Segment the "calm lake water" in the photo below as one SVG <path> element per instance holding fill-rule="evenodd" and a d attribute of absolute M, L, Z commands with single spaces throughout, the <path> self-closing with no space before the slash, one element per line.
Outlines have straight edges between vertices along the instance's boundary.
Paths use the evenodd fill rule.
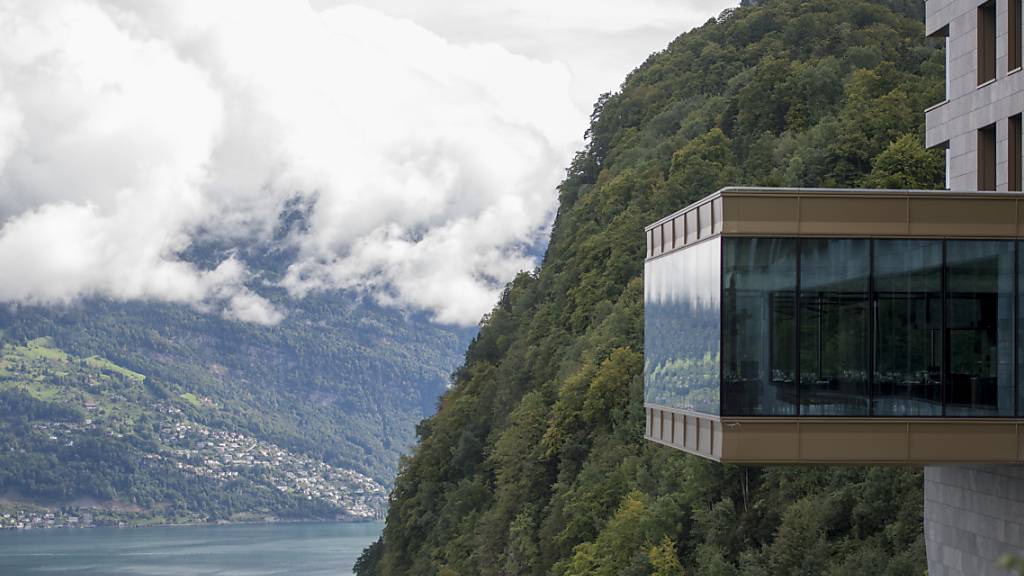
<path fill-rule="evenodd" d="M 383 529 L 383 523 L 331 524 L 289 524 L 157 527 L 128 529 L 108 528 L 37 530 L 25 532 L 0 531 L 0 576 L 48 575 L 103 576 L 122 575 L 165 576 L 206 575 L 229 576 L 266 576 L 270 575 L 349 576 L 354 563 L 363 549 L 375 540 Z"/>

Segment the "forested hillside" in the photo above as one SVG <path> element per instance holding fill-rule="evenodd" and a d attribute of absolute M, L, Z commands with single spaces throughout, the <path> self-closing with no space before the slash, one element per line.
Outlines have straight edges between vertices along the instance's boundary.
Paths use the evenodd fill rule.
<path fill-rule="evenodd" d="M 361 576 L 545 574 L 570 575 L 720 575 L 921 574 L 924 570 L 920 470 L 907 468 L 721 466 L 642 440 L 642 302 L 643 226 L 725 185 L 940 187 L 944 168 L 940 154 L 922 149 L 924 108 L 943 99 L 943 52 L 923 37 L 923 3 L 919 0 L 768 0 L 731 11 L 680 37 L 633 72 L 616 94 L 601 98 L 595 107 L 587 147 L 576 156 L 560 189 L 561 204 L 543 266 L 511 283 L 472 344 L 437 415 L 419 424 L 420 444 L 396 480 L 383 539 L 365 552 L 356 569 Z"/>
<path fill-rule="evenodd" d="M 195 416 L 220 408 L 211 397 L 188 392 L 173 394 L 166 386 L 100 356 L 79 357 L 56 348 L 52 338 L 37 338 L 20 345 L 0 340 L 0 528 L 68 526 L 78 517 L 85 524 L 140 524 L 243 520 L 287 519 L 291 520 L 328 519 L 364 520 L 374 518 L 384 509 L 386 492 L 381 484 L 361 474 L 288 449 L 258 437 L 213 423 L 201 424 Z"/>
<path fill-rule="evenodd" d="M 142 302 L 121 303 L 95 299 L 67 307 L 0 307 L 0 346 L 23 346 L 37 338 L 51 338 L 55 348 L 74 357 L 100 356 L 144 376 L 145 402 L 167 401 L 184 411 L 185 417 L 201 425 L 256 438 L 331 464 L 366 474 L 387 486 L 394 477 L 400 456 L 414 441 L 414 424 L 434 411 L 470 331 L 436 325 L 424 317 L 381 308 L 352 294 L 321 293 L 297 302 L 267 291 L 289 315 L 277 326 L 264 326 L 229 320 L 184 306 Z M 21 387 L 38 379 L 69 392 L 75 387 L 49 376 L 0 366 L 0 388 Z M 0 495 L 17 479 L 0 479 Z M 201 400 L 183 403 L 182 398 Z"/>

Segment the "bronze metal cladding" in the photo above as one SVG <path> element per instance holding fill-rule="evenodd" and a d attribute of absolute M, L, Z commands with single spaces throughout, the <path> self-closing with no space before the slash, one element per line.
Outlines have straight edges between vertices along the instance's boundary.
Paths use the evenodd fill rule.
<path fill-rule="evenodd" d="M 880 190 L 740 188 L 732 187 L 721 190 L 647 227 L 648 258 L 654 258 L 715 236 L 793 236 L 945 238 L 1024 238 L 1024 193 Z"/>
<path fill-rule="evenodd" d="M 709 459 L 726 463 L 769 464 L 818 463 L 852 464 L 1024 463 L 1024 421 L 985 419 L 905 418 L 721 417 L 648 404 L 646 410 L 648 421 L 645 437 L 649 440 Z"/>

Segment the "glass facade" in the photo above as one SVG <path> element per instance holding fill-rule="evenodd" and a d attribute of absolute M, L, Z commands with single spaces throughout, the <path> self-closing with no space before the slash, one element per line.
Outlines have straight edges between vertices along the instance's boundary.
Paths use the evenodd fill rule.
<path fill-rule="evenodd" d="M 901 416 L 942 416 L 942 289 L 943 243 L 939 240 L 900 239 L 896 240 L 874 240 L 872 311 L 874 328 L 872 401 L 874 415 Z"/>
<path fill-rule="evenodd" d="M 645 403 L 666 406 L 713 414 L 719 414 L 720 318 L 720 291 L 721 239 L 716 238 L 647 262 L 645 266 Z"/>
<path fill-rule="evenodd" d="M 718 237 L 648 261 L 645 270 L 645 401 L 650 404 L 726 416 L 1014 417 L 1024 408 L 1024 306 L 1024 241 L 1004 240 Z"/>
<path fill-rule="evenodd" d="M 947 416 L 1012 416 L 1014 411 L 1013 359 L 1014 241 L 971 241 L 947 241 L 946 269 L 947 273 L 947 297 L 946 316 L 949 362 L 945 400 Z"/>
<path fill-rule="evenodd" d="M 796 329 L 795 316 L 797 253 L 797 241 L 789 238 L 724 238 L 723 246 L 722 292 L 723 296 L 722 381 L 722 410 L 725 414 L 774 415 L 795 415 L 797 402 L 796 383 Z"/>
<path fill-rule="evenodd" d="M 805 239 L 800 242 L 799 350 L 800 360 L 800 413 L 804 415 L 831 415 L 858 416 L 868 414 L 868 368 L 869 333 L 868 314 L 869 288 L 869 241 L 864 239 Z"/>

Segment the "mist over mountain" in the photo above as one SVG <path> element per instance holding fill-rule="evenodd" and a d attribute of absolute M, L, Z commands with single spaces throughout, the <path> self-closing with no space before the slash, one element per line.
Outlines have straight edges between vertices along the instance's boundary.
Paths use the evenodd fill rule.
<path fill-rule="evenodd" d="M 383 305 L 424 312 L 446 325 L 474 326 L 515 273 L 536 264 L 527 251 L 542 238 L 553 214 L 557 176 L 580 136 L 586 117 L 570 99 L 570 73 L 563 64 L 526 58 L 494 44 L 454 44 L 412 22 L 365 7 L 342 5 L 319 11 L 302 1 L 188 3 L 165 1 L 140 4 L 113 0 L 8 1 L 0 9 L 0 120 L 0 267 L 9 273 L 0 285 L 0 302 L 55 304 L 91 297 L 181 303 L 242 321 L 274 325 L 288 313 L 260 294 L 268 280 L 230 252 L 200 265 L 183 255 L 198 243 L 213 241 L 238 250 L 270 239 L 290 210 L 303 210 L 306 224 L 275 240 L 288 256 L 283 273 L 272 283 L 293 298 L 339 289 L 362 292 Z"/>

